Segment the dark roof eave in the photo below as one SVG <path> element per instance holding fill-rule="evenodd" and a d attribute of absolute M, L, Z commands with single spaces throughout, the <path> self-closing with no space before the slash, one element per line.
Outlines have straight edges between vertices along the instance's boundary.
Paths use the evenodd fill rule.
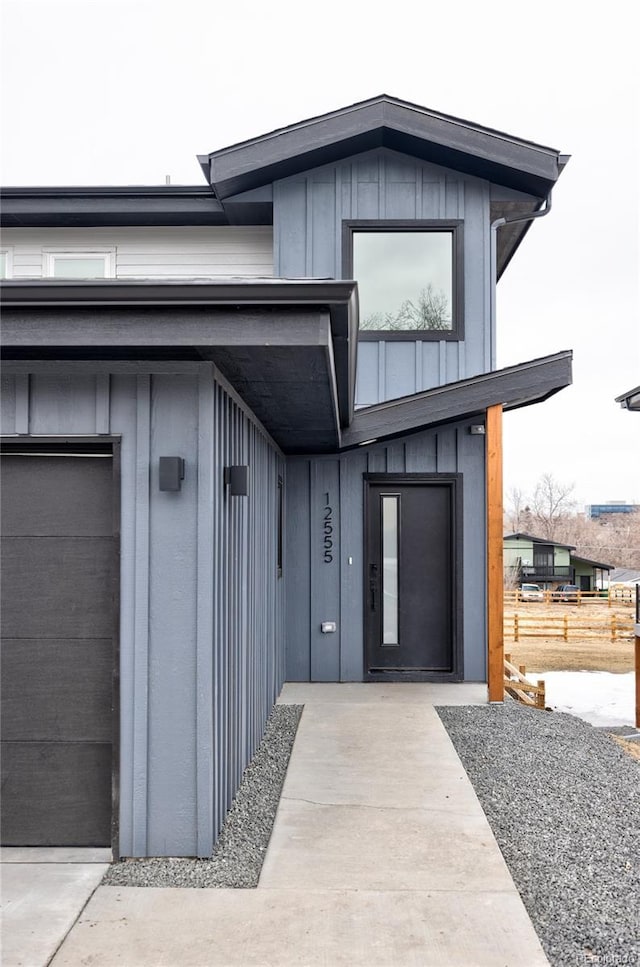
<path fill-rule="evenodd" d="M 83 227 L 169 225 L 226 225 L 228 220 L 223 207 L 209 186 L 170 186 L 22 187 L 2 188 L 2 209 L 0 215 L 0 224 L 5 228 L 28 227 Z"/>
<path fill-rule="evenodd" d="M 614 569 L 613 565 L 606 564 L 602 562 L 599 562 L 576 555 L 571 555 L 572 561 L 578 561 L 584 564 L 600 569 L 610 571 Z"/>
<path fill-rule="evenodd" d="M 572 380 L 572 351 L 564 351 L 559 353 L 460 381 L 356 411 L 352 424 L 343 434 L 342 445 L 344 450 L 373 441 L 392 438 L 446 423 L 467 419 L 484 413 L 489 406 L 501 404 L 507 411 L 543 401 L 570 384 Z"/>
<path fill-rule="evenodd" d="M 547 544 L 551 544 L 556 547 L 564 548 L 570 550 L 575 550 L 575 545 L 569 545 L 554 541 L 547 538 L 539 537 L 523 532 L 517 532 L 512 534 L 504 535 L 503 540 L 518 539 L 524 539 L 529 540 L 535 543 Z"/>
<path fill-rule="evenodd" d="M 238 193 L 377 147 L 385 146 L 440 165 L 458 170 L 544 198 L 558 178 L 568 158 L 553 149 L 384 95 L 375 98 L 265 134 L 259 137 L 198 157 L 205 172 L 208 158 L 209 177 L 220 199 Z"/>
<path fill-rule="evenodd" d="M 6 309 L 62 307 L 203 306 L 219 307 L 230 306 L 254 306 L 268 308 L 283 306 L 309 308 L 328 307 L 331 327 L 340 426 L 349 426 L 353 416 L 356 368 L 358 312 L 357 284 L 350 280 L 289 280 L 265 278 L 261 279 L 234 279 L 213 281 L 208 279 L 176 280 L 104 280 L 84 281 L 62 280 L 3 280 L 0 284 L 1 300 Z"/>

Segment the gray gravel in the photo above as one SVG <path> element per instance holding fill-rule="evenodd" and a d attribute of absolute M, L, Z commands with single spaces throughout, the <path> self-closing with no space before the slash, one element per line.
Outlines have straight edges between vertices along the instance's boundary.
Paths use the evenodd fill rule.
<path fill-rule="evenodd" d="M 102 881 L 103 885 L 151 887 L 236 888 L 253 888 L 257 885 L 270 836 L 303 705 L 275 705 L 271 713 L 262 741 L 243 776 L 241 784 L 225 822 L 212 857 L 207 859 L 159 858 L 125 860 L 110 867 Z"/>
<path fill-rule="evenodd" d="M 608 734 L 573 716 L 530 709 L 509 700 L 502 706 L 442 707 L 437 710 L 467 771 L 552 967 L 587 965 L 640 965 L 640 763 L 622 750 Z"/>

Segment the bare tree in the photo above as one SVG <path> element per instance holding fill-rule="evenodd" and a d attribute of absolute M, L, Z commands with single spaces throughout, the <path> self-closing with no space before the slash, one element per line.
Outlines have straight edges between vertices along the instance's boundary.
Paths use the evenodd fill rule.
<path fill-rule="evenodd" d="M 409 299 L 405 300 L 397 311 L 384 313 L 378 312 L 373 313 L 361 320 L 361 328 L 368 330 L 416 331 L 433 330 L 446 330 L 451 329 L 451 318 L 448 299 L 444 291 L 435 288 L 431 282 L 421 291 L 415 303 Z"/>
<path fill-rule="evenodd" d="M 525 495 L 522 490 L 514 486 L 506 493 L 505 510 L 505 528 L 512 533 L 517 533 L 526 530 L 530 523 L 531 511 Z"/>
<path fill-rule="evenodd" d="M 561 521 L 574 510 L 575 502 L 572 498 L 575 485 L 560 483 L 549 473 L 544 473 L 536 484 L 532 502 L 532 517 L 538 535 L 549 540 L 555 539 Z"/>

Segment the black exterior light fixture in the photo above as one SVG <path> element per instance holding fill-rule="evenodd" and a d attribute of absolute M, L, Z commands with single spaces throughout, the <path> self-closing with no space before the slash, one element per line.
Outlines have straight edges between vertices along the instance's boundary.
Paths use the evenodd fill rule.
<path fill-rule="evenodd" d="M 160 491 L 176 492 L 181 490 L 182 481 L 185 475 L 185 462 L 184 458 L 176 456 L 161 456 L 159 459 L 159 487 Z"/>
<path fill-rule="evenodd" d="M 249 465 L 235 465 L 224 468 L 224 481 L 229 490 L 229 495 L 234 497 L 241 496 L 248 496 L 249 490 Z"/>

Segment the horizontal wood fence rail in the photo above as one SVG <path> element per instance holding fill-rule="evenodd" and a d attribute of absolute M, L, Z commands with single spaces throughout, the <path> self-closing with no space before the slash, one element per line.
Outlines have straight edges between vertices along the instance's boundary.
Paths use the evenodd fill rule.
<path fill-rule="evenodd" d="M 563 592 L 548 590 L 543 590 L 543 602 L 547 604 L 560 603 L 587 604 L 597 604 L 607 606 L 626 604 L 632 606 L 634 602 L 634 592 L 630 589 L 611 589 L 607 591 L 579 591 L 571 593 L 568 602 L 563 596 Z M 524 597 L 520 589 L 504 589 L 504 604 L 517 604 L 521 602 L 530 600 L 525 592 Z"/>
<path fill-rule="evenodd" d="M 522 616 L 517 614 L 504 616 L 504 636 L 515 641 L 528 637 L 560 638 L 566 641 L 580 639 L 608 639 L 612 641 L 634 638 L 634 624 L 632 620 L 624 621 L 613 614 L 607 621 L 592 621 L 587 624 L 568 615 L 553 617 Z"/>
<path fill-rule="evenodd" d="M 514 698 L 526 705 L 544 709 L 546 704 L 545 691 L 545 682 L 541 679 L 535 684 L 526 678 L 526 667 L 522 665 L 516 666 L 511 663 L 511 654 L 505 653 L 504 658 L 504 687 L 506 692 Z"/>

